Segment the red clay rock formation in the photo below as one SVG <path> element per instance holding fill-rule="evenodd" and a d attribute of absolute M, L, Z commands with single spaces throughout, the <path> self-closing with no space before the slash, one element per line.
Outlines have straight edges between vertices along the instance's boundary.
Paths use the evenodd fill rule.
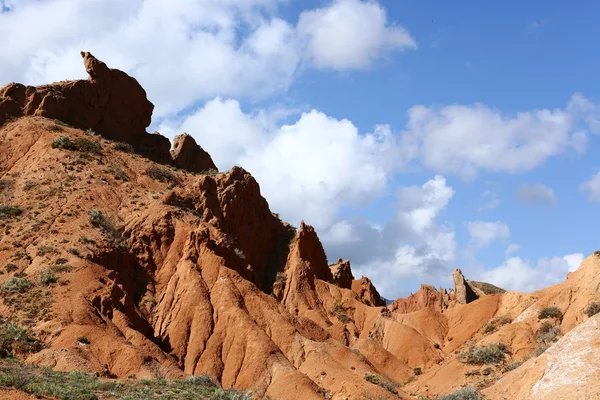
<path fill-rule="evenodd" d="M 417 311 L 426 308 L 437 311 L 444 311 L 448 306 L 448 296 L 445 289 L 441 288 L 439 292 L 436 288 L 430 285 L 422 284 L 420 290 L 406 298 L 400 298 L 391 303 L 388 307 L 390 311 L 402 314 Z"/>
<path fill-rule="evenodd" d="M 350 261 L 348 260 L 343 261 L 342 259 L 338 259 L 337 263 L 332 265 L 329 267 L 332 274 L 332 282 L 342 288 L 348 289 L 352 289 L 352 281 L 355 280 L 351 270 Z"/>
<path fill-rule="evenodd" d="M 456 296 L 457 301 L 461 304 L 467 304 L 475 300 L 479 297 L 468 283 L 465 278 L 460 269 L 455 269 L 453 273 L 453 278 Z"/>
<path fill-rule="evenodd" d="M 179 168 L 187 170 L 191 172 L 204 172 L 217 169 L 210 155 L 197 144 L 193 137 L 187 134 L 183 134 L 175 137 L 173 143 L 173 148 L 171 151 L 171 155 L 173 159 L 173 165 Z"/>
<path fill-rule="evenodd" d="M 362 301 L 367 302 L 371 305 L 376 306 L 385 306 L 385 301 L 381 297 L 371 280 L 363 276 L 360 280 L 354 280 L 352 283 L 352 291 L 356 293 Z"/>

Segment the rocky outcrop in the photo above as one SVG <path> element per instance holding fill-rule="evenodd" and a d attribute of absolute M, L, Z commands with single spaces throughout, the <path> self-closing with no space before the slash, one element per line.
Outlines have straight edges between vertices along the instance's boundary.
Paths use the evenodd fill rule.
<path fill-rule="evenodd" d="M 188 135 L 177 136 L 171 156 L 169 140 L 156 132 L 150 136 L 145 129 L 150 125 L 154 105 L 147 99 L 146 92 L 136 79 L 117 69 L 112 69 L 88 52 L 81 52 L 85 68 L 89 76 L 87 80 L 64 81 L 35 87 L 12 83 L 0 88 L 0 126 L 10 119 L 26 116 L 39 116 L 60 121 L 71 126 L 84 130 L 91 130 L 105 138 L 131 144 L 138 153 L 158 163 L 169 164 L 195 172 L 203 172 L 216 168 L 210 156 Z"/>
<path fill-rule="evenodd" d="M 469 280 L 467 280 L 468 285 L 472 288 L 475 293 L 480 297 L 484 295 L 497 294 L 501 294 L 506 292 L 506 290 L 485 282 L 481 282 Z"/>
<path fill-rule="evenodd" d="M 369 305 L 376 306 L 385 306 L 385 301 L 381 297 L 377 290 L 369 278 L 363 277 L 358 280 L 354 280 L 352 283 L 352 291 L 356 293 L 362 301 Z"/>
<path fill-rule="evenodd" d="M 4 123 L 7 118 L 27 115 L 40 116 L 61 121 L 74 127 L 82 129 L 90 129 L 107 138 L 136 145 L 141 136 L 146 135 L 146 127 L 150 125 L 154 105 L 146 98 L 146 93 L 136 79 L 119 70 L 108 68 L 105 63 L 97 59 L 90 52 L 81 52 L 85 67 L 89 76 L 88 80 L 67 81 L 35 87 L 14 83 L 9 84 L 0 90 L 0 124 Z"/>
<path fill-rule="evenodd" d="M 187 134 L 183 134 L 175 137 L 173 143 L 173 149 L 171 150 L 171 154 L 174 166 L 183 169 L 193 172 L 198 172 L 216 171 L 217 169 L 210 155 L 196 143 L 193 137 Z"/>
<path fill-rule="evenodd" d="M 463 304 L 467 304 L 475 300 L 479 297 L 468 283 L 465 278 L 460 269 L 455 269 L 453 273 L 453 277 L 454 285 L 456 296 L 458 303 Z"/>
<path fill-rule="evenodd" d="M 337 263 L 329 266 L 330 270 L 332 274 L 332 282 L 341 288 L 350 289 L 352 288 L 352 281 L 355 279 L 351 271 L 350 261 L 348 260 L 343 261 L 342 259 L 338 259 Z"/>
<path fill-rule="evenodd" d="M 422 284 L 420 290 L 406 298 L 400 298 L 394 301 L 388 307 L 390 311 L 402 314 L 414 312 L 426 308 L 436 311 L 443 311 L 449 306 L 449 296 L 446 289 L 440 288 L 440 291 L 431 285 Z"/>

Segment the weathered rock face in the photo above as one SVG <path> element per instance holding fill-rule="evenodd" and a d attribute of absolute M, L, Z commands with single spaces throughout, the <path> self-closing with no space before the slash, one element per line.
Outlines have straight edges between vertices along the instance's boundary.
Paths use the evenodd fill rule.
<path fill-rule="evenodd" d="M 385 301 L 381 297 L 371 280 L 363 276 L 360 280 L 354 280 L 352 283 L 352 291 L 356 293 L 362 301 L 367 302 L 371 305 L 376 306 L 385 306 Z"/>
<path fill-rule="evenodd" d="M 537 358 L 533 358 L 517 369 L 509 373 L 497 383 L 483 392 L 491 399 L 500 399 L 509 398 L 517 400 L 578 399 L 584 400 L 600 398 L 600 332 L 600 315 L 596 315 L 582 323 L 563 337 L 555 344 Z"/>
<path fill-rule="evenodd" d="M 445 289 L 441 288 L 439 292 L 436 288 L 430 285 L 422 284 L 420 290 L 406 298 L 399 298 L 387 307 L 393 312 L 396 312 L 401 314 L 413 312 L 426 308 L 440 312 L 446 309 L 449 303 L 449 298 Z"/>
<path fill-rule="evenodd" d="M 342 259 L 339 259 L 336 264 L 334 264 L 329 267 L 332 274 L 332 282 L 342 288 L 351 289 L 354 278 L 351 271 L 350 261 L 348 260 L 343 261 Z"/>
<path fill-rule="evenodd" d="M 0 88 L 0 127 L 9 119 L 24 116 L 38 116 L 58 120 L 77 128 L 85 130 L 89 129 L 106 138 L 132 144 L 138 153 L 156 162 L 173 165 L 195 172 L 205 171 L 214 167 L 210 156 L 199 147 L 191 137 L 187 136 L 175 140 L 174 161 L 169 153 L 171 146 L 169 140 L 158 134 L 148 135 L 145 130 L 150 124 L 154 106 L 147 98 L 145 91 L 136 79 L 117 69 L 112 69 L 88 52 L 81 52 L 86 70 L 89 76 L 87 80 L 66 81 L 36 87 L 13 83 Z"/>
<path fill-rule="evenodd" d="M 174 166 L 193 172 L 204 172 L 217 169 L 210 155 L 197 144 L 193 137 L 187 134 L 175 136 L 171 153 Z"/>
<path fill-rule="evenodd" d="M 456 269 L 453 273 L 453 278 L 456 296 L 457 301 L 461 304 L 467 304 L 475 300 L 479 297 L 468 283 L 465 278 L 460 269 Z"/>
<path fill-rule="evenodd" d="M 154 106 L 146 97 L 146 93 L 137 80 L 118 70 L 109 69 L 104 62 L 98 60 L 90 52 L 81 52 L 86 70 L 89 75 L 88 80 L 69 81 L 35 87 L 12 83 L 0 89 L 0 97 L 5 98 L 1 101 L 8 104 L 4 117 L 18 117 L 24 115 L 33 115 L 59 120 L 81 129 L 91 129 L 105 137 L 133 144 L 138 136 L 146 134 L 145 128 L 150 125 Z"/>

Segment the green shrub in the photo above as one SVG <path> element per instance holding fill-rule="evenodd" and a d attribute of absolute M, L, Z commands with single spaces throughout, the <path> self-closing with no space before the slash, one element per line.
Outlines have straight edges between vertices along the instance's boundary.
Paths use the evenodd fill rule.
<path fill-rule="evenodd" d="M 1 294 L 6 295 L 6 294 L 25 293 L 35 285 L 31 281 L 26 278 L 16 277 L 12 277 L 3 284 L 0 290 Z"/>
<path fill-rule="evenodd" d="M 54 140 L 52 144 L 52 148 L 55 148 L 73 151 L 78 151 L 87 153 L 91 153 L 100 155 L 102 152 L 102 148 L 99 142 L 94 141 L 86 138 L 79 138 L 71 139 L 66 136 L 60 136 Z"/>
<path fill-rule="evenodd" d="M 413 369 L 413 372 L 415 376 L 418 376 L 422 374 L 422 368 L 418 367 L 417 367 Z"/>
<path fill-rule="evenodd" d="M 0 319 L 0 358 L 13 357 L 15 352 L 20 353 L 30 353 L 40 351 L 43 346 L 39 340 L 29 333 L 29 331 L 14 324 Z"/>
<path fill-rule="evenodd" d="M 119 151 L 132 154 L 133 153 L 135 153 L 135 151 L 134 147 L 130 144 L 121 142 L 118 142 L 113 145 L 113 149 Z"/>
<path fill-rule="evenodd" d="M 173 185 L 179 185 L 179 178 L 172 172 L 168 169 L 164 167 L 160 167 L 153 164 L 146 169 L 145 174 L 149 176 L 153 179 L 160 181 L 160 182 L 169 183 Z"/>
<path fill-rule="evenodd" d="M 88 212 L 89 221 L 94 227 L 101 228 L 109 237 L 111 241 L 112 245 L 121 250 L 125 250 L 127 248 L 126 239 L 122 235 L 120 230 L 116 228 L 113 222 L 108 220 L 104 215 L 102 211 L 95 209 L 90 209 Z"/>
<path fill-rule="evenodd" d="M 47 286 L 57 283 L 58 279 L 54 272 L 49 268 L 44 270 L 39 274 L 38 278 L 38 282 L 40 285 Z"/>
<path fill-rule="evenodd" d="M 449 394 L 438 398 L 438 400 L 485 400 L 485 396 L 479 392 L 479 390 L 473 387 L 465 387 Z"/>
<path fill-rule="evenodd" d="M 560 327 L 552 327 L 551 329 L 545 332 L 543 332 L 539 333 L 537 341 L 539 342 L 537 343 L 545 344 L 549 345 L 556 342 L 560 338 L 561 332 Z"/>
<path fill-rule="evenodd" d="M 506 346 L 499 342 L 498 344 L 494 344 L 476 347 L 472 347 L 460 354 L 456 357 L 463 359 L 464 362 L 468 364 L 498 364 L 504 361 L 507 350 Z"/>
<path fill-rule="evenodd" d="M 8 272 L 12 272 L 17 270 L 18 269 L 17 265 L 16 265 L 12 263 L 8 263 L 5 267 L 6 271 Z"/>
<path fill-rule="evenodd" d="M 217 381 L 207 375 L 200 375 L 196 376 L 190 376 L 186 378 L 186 382 L 195 385 L 209 387 L 219 387 L 219 385 Z"/>
<path fill-rule="evenodd" d="M 367 381 L 376 385 L 379 385 L 380 381 L 380 377 L 378 375 L 368 372 L 367 371 L 364 375 L 364 379 Z"/>
<path fill-rule="evenodd" d="M 550 306 L 542 309 L 540 311 L 538 315 L 538 319 L 542 319 L 551 318 L 561 320 L 563 316 L 563 314 L 559 308 L 555 306 Z"/>
<path fill-rule="evenodd" d="M 0 220 L 14 217 L 22 215 L 23 212 L 19 207 L 10 205 L 0 205 Z"/>
<path fill-rule="evenodd" d="M 600 311 L 600 302 L 593 302 L 586 307 L 585 312 L 588 317 L 591 317 L 599 313 Z"/>

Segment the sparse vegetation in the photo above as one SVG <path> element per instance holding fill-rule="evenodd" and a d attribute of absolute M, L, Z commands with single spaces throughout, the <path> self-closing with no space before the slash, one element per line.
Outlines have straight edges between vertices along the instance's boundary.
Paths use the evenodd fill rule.
<path fill-rule="evenodd" d="M 600 302 L 595 302 L 591 303 L 585 308 L 585 312 L 588 317 L 591 317 L 599 313 L 600 311 Z"/>
<path fill-rule="evenodd" d="M 550 307 L 545 307 L 541 309 L 538 315 L 538 319 L 542 319 L 551 318 L 559 320 L 562 320 L 563 314 L 559 308 L 555 306 L 548 306 Z"/>
<path fill-rule="evenodd" d="M 26 278 L 17 277 L 13 277 L 8 280 L 2 286 L 0 290 L 0 294 L 5 295 L 9 294 L 24 293 L 26 292 L 34 286 L 32 282 Z"/>
<path fill-rule="evenodd" d="M 47 268 L 40 273 L 38 277 L 38 283 L 41 285 L 45 286 L 49 286 L 58 282 L 58 279 L 55 273 L 49 268 Z"/>
<path fill-rule="evenodd" d="M 133 146 L 127 143 L 119 142 L 118 142 L 113 145 L 113 149 L 119 151 L 127 153 L 135 153 L 135 150 Z"/>
<path fill-rule="evenodd" d="M 494 344 L 475 347 L 471 347 L 466 351 L 461 353 L 456 356 L 468 364 L 498 364 L 503 362 L 505 358 L 505 354 L 507 351 L 507 346 L 499 342 L 498 344 Z"/>
<path fill-rule="evenodd" d="M 0 319 L 0 358 L 13 357 L 15 353 L 22 354 L 40 351 L 42 347 L 42 343 L 29 332 L 29 331 L 10 322 Z"/>
<path fill-rule="evenodd" d="M 179 178 L 172 172 L 168 168 L 158 166 L 153 164 L 145 170 L 145 174 L 149 176 L 153 179 L 160 181 L 160 182 L 169 183 L 173 185 L 179 185 Z"/>
<path fill-rule="evenodd" d="M 97 400 L 101 398 L 109 398 L 117 400 L 145 400 L 149 399 L 160 400 L 194 400 L 199 399 L 222 400 L 252 400 L 251 393 L 244 394 L 234 390 L 224 390 L 213 380 L 207 377 L 193 377 L 183 380 L 167 381 L 163 379 L 145 380 L 130 379 L 118 382 L 104 381 L 91 374 L 80 372 L 63 372 L 53 371 L 49 368 L 42 368 L 12 360 L 5 360 L 0 365 L 0 387 L 13 387 L 36 396 L 49 396 L 63 400 Z"/>
<path fill-rule="evenodd" d="M 489 334 L 494 332 L 500 328 L 500 327 L 509 323 L 513 321 L 507 316 L 500 316 L 493 319 L 484 325 L 484 326 L 481 331 L 484 334 Z"/>
<path fill-rule="evenodd" d="M 72 139 L 66 136 L 61 136 L 54 140 L 52 144 L 52 148 L 64 149 L 65 150 L 84 152 L 85 153 L 102 154 L 102 148 L 99 142 L 95 141 L 85 138 L 78 138 Z"/>
<path fill-rule="evenodd" d="M 17 270 L 18 269 L 17 265 L 11 263 L 7 263 L 9 264 L 6 264 L 5 268 L 7 272 L 13 272 Z"/>
<path fill-rule="evenodd" d="M 15 217 L 22 215 L 23 212 L 19 207 L 11 205 L 0 205 L 0 220 L 7 219 Z"/>
<path fill-rule="evenodd" d="M 367 381 L 376 385 L 379 385 L 380 381 L 380 379 L 378 375 L 368 372 L 367 371 L 364 375 L 364 379 Z"/>
<path fill-rule="evenodd" d="M 95 227 L 102 229 L 109 237 L 113 246 L 119 249 L 124 250 L 127 246 L 125 238 L 122 235 L 120 230 L 116 228 L 113 222 L 108 220 L 105 216 L 102 211 L 95 209 L 90 209 L 88 212 L 88 216 L 91 224 Z"/>
<path fill-rule="evenodd" d="M 446 395 L 438 398 L 438 400 L 485 400 L 486 398 L 481 394 L 479 390 L 473 387 L 465 387 Z"/>
<path fill-rule="evenodd" d="M 540 332 L 537 339 L 538 343 L 543 344 L 549 345 L 556 342 L 560 338 L 561 332 L 560 327 L 556 326 L 557 327 L 552 327 L 552 328 L 545 332 Z"/>
<path fill-rule="evenodd" d="M 413 369 L 413 372 L 415 376 L 418 376 L 422 374 L 422 368 L 418 367 L 417 367 Z"/>
<path fill-rule="evenodd" d="M 336 300 L 333 307 L 332 311 L 333 315 L 335 315 L 337 319 L 343 323 L 349 323 L 353 321 L 353 320 L 347 313 L 347 308 L 343 306 L 340 302 Z"/>

